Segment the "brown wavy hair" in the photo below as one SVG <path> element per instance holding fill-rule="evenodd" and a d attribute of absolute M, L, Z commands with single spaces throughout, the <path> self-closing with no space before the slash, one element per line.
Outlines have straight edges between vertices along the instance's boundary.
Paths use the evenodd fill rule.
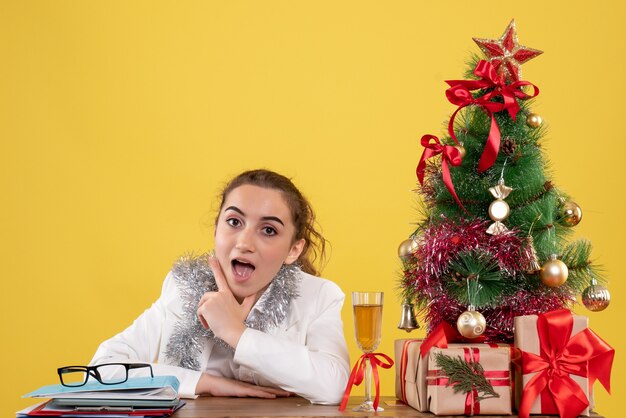
<path fill-rule="evenodd" d="M 242 185 L 250 185 L 277 190 L 281 192 L 290 210 L 295 228 L 295 232 L 292 243 L 304 238 L 305 242 L 302 252 L 297 261 L 303 271 L 313 275 L 319 275 L 326 259 L 326 247 L 327 241 L 316 228 L 315 214 L 311 205 L 289 178 L 275 172 L 264 169 L 256 169 L 241 173 L 228 182 L 221 194 L 221 203 L 215 221 L 216 225 L 227 195 L 233 190 Z M 316 265 L 320 266 L 319 270 Z"/>

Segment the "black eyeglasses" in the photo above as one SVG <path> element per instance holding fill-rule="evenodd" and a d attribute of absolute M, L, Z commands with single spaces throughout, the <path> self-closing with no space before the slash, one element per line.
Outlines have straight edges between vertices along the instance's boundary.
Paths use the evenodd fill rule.
<path fill-rule="evenodd" d="M 151 377 L 154 377 L 151 365 L 143 363 L 107 363 L 94 366 L 68 366 L 62 367 L 57 370 L 60 378 L 61 384 L 68 387 L 78 387 L 86 384 L 90 376 L 94 378 L 102 384 L 111 385 L 123 383 L 128 380 L 129 370 L 148 367 L 149 368 Z"/>

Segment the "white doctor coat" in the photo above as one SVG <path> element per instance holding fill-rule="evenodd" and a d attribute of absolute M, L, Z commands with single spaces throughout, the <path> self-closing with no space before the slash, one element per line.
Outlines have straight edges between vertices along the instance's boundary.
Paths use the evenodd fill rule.
<path fill-rule="evenodd" d="M 350 373 L 349 357 L 344 336 L 341 316 L 344 294 L 333 282 L 300 272 L 299 296 L 291 301 L 288 315 L 282 324 L 266 333 L 249 328 L 244 331 L 234 352 L 206 338 L 200 359 L 201 371 L 191 370 L 169 364 L 165 354 L 167 344 L 177 322 L 183 318 L 183 302 L 171 271 L 164 281 L 161 295 L 157 301 L 141 315 L 127 329 L 101 344 L 91 362 L 92 365 L 109 362 L 146 362 L 152 364 L 155 375 L 175 375 L 180 382 L 179 393 L 181 397 L 195 397 L 195 389 L 202 372 L 266 386 L 278 387 L 304 397 L 313 403 L 336 404 L 340 402 Z"/>

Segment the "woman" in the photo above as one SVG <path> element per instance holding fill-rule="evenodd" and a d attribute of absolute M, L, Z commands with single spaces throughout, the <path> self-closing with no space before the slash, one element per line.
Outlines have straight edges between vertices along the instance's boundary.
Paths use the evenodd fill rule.
<path fill-rule="evenodd" d="M 295 393 L 314 403 L 339 404 L 349 375 L 349 361 L 341 317 L 344 295 L 335 283 L 317 277 L 312 263 L 318 254 L 323 259 L 325 239 L 314 229 L 314 214 L 309 203 L 288 178 L 267 170 L 246 171 L 232 179 L 223 191 L 220 208 L 215 224 L 215 255 L 181 259 L 166 277 L 160 298 L 126 330 L 101 344 L 92 361 L 92 365 L 110 362 L 150 362 L 156 374 L 177 376 L 181 384 L 179 391 L 182 398 L 196 395 L 274 397 Z"/>

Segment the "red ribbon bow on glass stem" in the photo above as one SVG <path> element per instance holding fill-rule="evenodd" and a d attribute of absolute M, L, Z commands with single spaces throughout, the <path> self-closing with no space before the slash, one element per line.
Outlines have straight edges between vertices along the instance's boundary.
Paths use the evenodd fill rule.
<path fill-rule="evenodd" d="M 540 355 L 522 351 L 522 374 L 537 373 L 525 385 L 519 410 L 519 418 L 528 418 L 531 407 L 538 396 L 542 396 L 542 410 L 544 405 L 556 409 L 562 418 L 575 418 L 590 404 L 581 388 L 569 375 L 575 375 L 588 378 L 590 388 L 597 378 L 610 394 L 610 374 L 615 350 L 588 328 L 571 337 L 573 318 L 570 310 L 562 309 L 539 315 L 537 322 L 537 328 L 540 345 Z"/>
<path fill-rule="evenodd" d="M 497 123 L 494 114 L 506 109 L 513 120 L 515 120 L 520 107 L 516 99 L 525 100 L 539 95 L 539 89 L 531 83 L 526 81 L 517 81 L 507 85 L 504 79 L 498 76 L 496 70 L 490 62 L 481 59 L 473 72 L 480 80 L 450 80 L 445 82 L 451 87 L 446 90 L 446 96 L 451 103 L 459 106 L 450 119 L 448 129 L 450 137 L 459 144 L 454 131 L 454 121 L 457 114 L 462 108 L 471 105 L 476 105 L 481 107 L 491 119 L 491 125 L 486 144 L 478 164 L 478 172 L 481 173 L 494 164 L 500 148 L 500 131 Z M 493 89 L 482 96 L 474 97 L 470 91 L 480 89 Z M 525 86 L 532 86 L 534 90 L 532 95 L 526 94 L 521 88 Z M 490 100 L 497 97 L 502 97 L 503 103 Z"/>
<path fill-rule="evenodd" d="M 359 386 L 364 378 L 366 362 L 369 361 L 372 367 L 372 374 L 374 379 L 376 392 L 373 404 L 374 410 L 377 410 L 380 396 L 380 386 L 377 366 L 387 369 L 392 367 L 394 363 L 390 357 L 382 353 L 364 353 L 359 359 L 352 370 L 339 410 L 342 411 L 346 408 L 351 390 L 353 385 Z M 382 357 L 386 362 L 378 358 L 378 356 Z"/>
<path fill-rule="evenodd" d="M 432 135 L 424 135 L 421 139 L 421 145 L 425 148 L 422 155 L 416 170 L 416 174 L 421 185 L 423 185 L 426 164 L 426 160 L 442 153 L 441 165 L 443 180 L 448 190 L 460 207 L 467 213 L 467 211 L 459 200 L 454 188 L 449 168 L 449 164 L 455 166 L 459 166 L 462 161 L 461 155 L 459 150 L 453 146 L 442 144 L 436 136 Z"/>

